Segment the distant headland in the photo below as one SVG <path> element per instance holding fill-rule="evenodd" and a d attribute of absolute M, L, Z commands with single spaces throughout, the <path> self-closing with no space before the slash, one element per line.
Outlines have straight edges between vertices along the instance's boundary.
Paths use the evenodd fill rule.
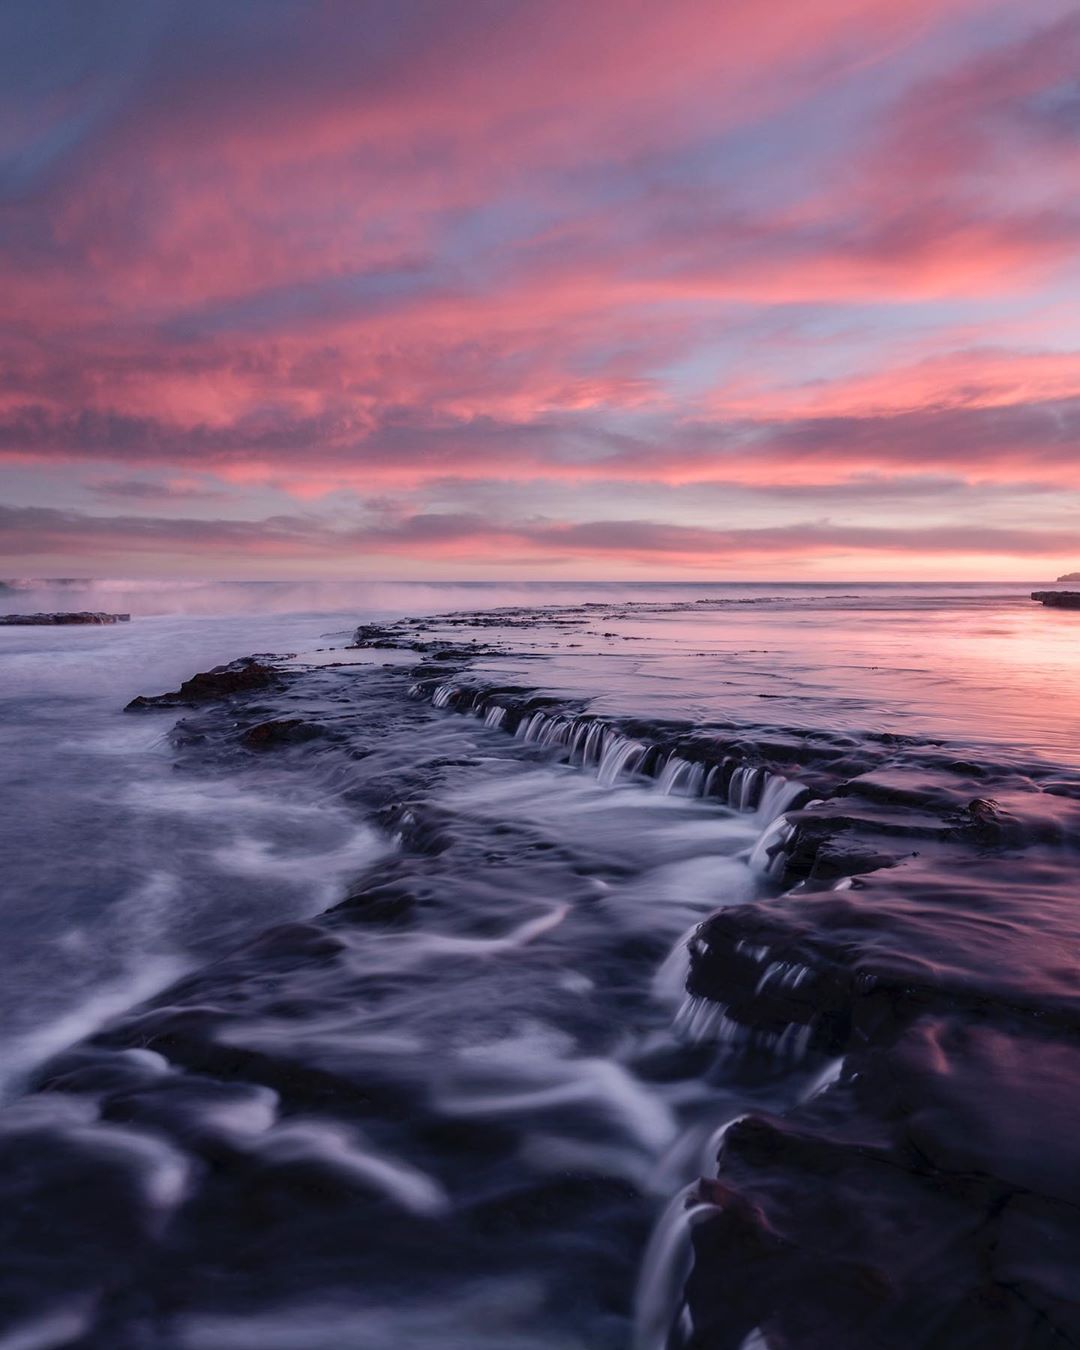
<path fill-rule="evenodd" d="M 1070 583 L 1080 583 L 1080 572 L 1071 572 L 1058 577 L 1056 580 L 1059 582 Z"/>

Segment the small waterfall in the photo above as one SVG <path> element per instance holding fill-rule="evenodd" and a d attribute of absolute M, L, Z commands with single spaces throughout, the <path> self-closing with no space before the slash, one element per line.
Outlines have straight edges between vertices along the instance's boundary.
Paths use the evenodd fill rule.
<path fill-rule="evenodd" d="M 698 925 L 696 924 L 682 934 L 653 976 L 652 988 L 653 994 L 659 1001 L 678 1006 L 685 997 L 690 964 L 689 942 L 697 931 Z"/>
<path fill-rule="evenodd" d="M 728 1015 L 727 1006 L 704 997 L 688 995 L 673 1020 L 673 1030 L 679 1038 L 692 1044 L 713 1043 L 734 1053 L 757 1052 L 776 1059 L 800 1062 L 806 1057 L 814 1029 L 813 1023 L 788 1023 L 781 1032 L 749 1026 L 736 1021 Z"/>
<path fill-rule="evenodd" d="M 778 774 L 768 774 L 758 804 L 757 811 L 764 823 L 768 825 L 793 807 L 798 800 L 808 795 L 808 790 L 804 785 Z"/>
<path fill-rule="evenodd" d="M 668 1350 L 674 1320 L 673 1311 L 682 1307 L 684 1286 L 692 1265 L 691 1242 L 693 1227 L 718 1212 L 717 1206 L 700 1199 L 695 1182 L 678 1193 L 665 1210 L 654 1229 L 645 1254 L 635 1299 L 633 1350 Z"/>
<path fill-rule="evenodd" d="M 541 727 L 536 739 L 538 744 L 545 747 L 566 745 L 569 741 L 573 726 L 573 721 L 563 718 L 547 718 Z"/>
<path fill-rule="evenodd" d="M 595 724 L 583 719 L 577 719 L 573 725 L 568 745 L 570 764 L 576 767 L 583 767 L 585 763 L 585 749 L 589 735 Z"/>
<path fill-rule="evenodd" d="M 785 846 L 794 831 L 785 819 L 785 813 L 810 796 L 805 785 L 768 771 L 763 766 L 740 764 L 729 754 L 718 764 L 687 758 L 674 751 L 657 753 L 657 747 L 634 739 L 596 717 L 537 712 L 517 714 L 508 722 L 510 708 L 489 701 L 481 691 L 450 683 L 439 684 L 430 695 L 433 707 L 471 713 L 493 728 L 507 726 L 517 740 L 549 749 L 563 749 L 571 766 L 596 769 L 600 784 L 611 787 L 627 774 L 642 773 L 654 777 L 658 793 L 689 798 L 717 798 L 742 814 L 756 813 L 764 828 L 751 854 L 750 865 L 763 876 L 777 878 L 784 874 Z M 416 683 L 409 693 L 422 698 L 426 686 Z"/>
<path fill-rule="evenodd" d="M 771 961 L 765 967 L 755 986 L 755 993 L 760 993 L 771 984 L 777 984 L 782 988 L 796 988 L 812 975 L 811 969 L 800 962 Z"/>
<path fill-rule="evenodd" d="M 657 779 L 657 789 L 665 795 L 679 795 L 689 797 L 697 797 L 704 794 L 706 779 L 706 770 L 704 764 L 686 760 L 673 753 L 667 760 Z"/>
<path fill-rule="evenodd" d="M 533 743 L 537 741 L 541 730 L 546 720 L 545 714 L 541 712 L 536 712 L 530 717 L 521 719 L 515 731 L 515 737 L 527 743 Z"/>
<path fill-rule="evenodd" d="M 699 1164 L 700 1170 L 705 1176 L 715 1173 L 723 1144 L 728 1133 L 734 1126 L 747 1118 L 747 1113 L 741 1113 L 728 1119 L 711 1131 L 701 1149 Z"/>
<path fill-rule="evenodd" d="M 726 1005 L 715 1002 L 708 998 L 686 994 L 673 1020 L 672 1028 L 678 1039 L 694 1044 L 720 1039 L 730 1039 L 729 1029 L 738 1026 L 726 1016 Z"/>
<path fill-rule="evenodd" d="M 645 753 L 646 747 L 640 742 L 615 734 L 604 750 L 598 769 L 598 781 L 605 786 L 613 786 L 623 774 L 633 771 Z"/>
<path fill-rule="evenodd" d="M 456 693 L 458 692 L 457 687 L 452 684 L 444 684 L 437 687 L 433 693 L 431 701 L 434 707 L 439 708 L 446 708 L 450 703 Z"/>
<path fill-rule="evenodd" d="M 778 877 L 783 873 L 787 859 L 785 847 L 794 834 L 795 828 L 783 814 L 768 823 L 760 835 L 749 857 L 749 865 L 759 874 L 770 877 Z"/>
<path fill-rule="evenodd" d="M 756 795 L 764 775 L 764 770 L 759 766 L 741 766 L 733 772 L 728 789 L 728 799 L 730 804 L 741 812 L 748 812 L 753 809 Z"/>
<path fill-rule="evenodd" d="M 588 725 L 582 746 L 581 757 L 582 766 L 591 766 L 599 763 L 602 755 L 602 750 L 606 729 L 602 723 L 594 721 Z"/>
<path fill-rule="evenodd" d="M 671 795 L 679 780 L 684 770 L 689 769 L 689 763 L 676 755 L 672 754 L 665 763 L 657 779 L 657 790 L 666 795 Z"/>

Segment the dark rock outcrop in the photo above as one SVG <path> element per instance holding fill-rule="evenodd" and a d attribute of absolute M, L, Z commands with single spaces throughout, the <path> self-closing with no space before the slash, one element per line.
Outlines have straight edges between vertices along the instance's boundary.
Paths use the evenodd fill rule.
<path fill-rule="evenodd" d="M 1080 609 L 1080 592 L 1072 591 L 1038 591 L 1032 593 L 1031 598 L 1049 607 L 1064 608 L 1073 608 Z"/>
<path fill-rule="evenodd" d="M 103 612 L 81 611 L 83 612 L 64 612 L 4 615 L 0 617 L 0 626 L 53 626 L 76 625 L 109 625 L 130 621 L 130 614 L 114 614 Z"/>
<path fill-rule="evenodd" d="M 286 682 L 286 673 L 266 663 L 272 658 L 264 656 L 250 656 L 197 674 L 182 684 L 178 690 L 154 696 L 138 696 L 126 705 L 126 711 L 195 706 L 228 698 L 234 695 L 282 688 Z"/>
<path fill-rule="evenodd" d="M 696 1261 L 687 1289 L 694 1322 L 693 1350 L 736 1350 L 756 1328 L 760 1344 L 797 1350 L 984 1350 L 1062 1349 L 1080 1343 L 1080 1306 L 1074 1281 L 1080 1234 L 1073 1129 L 1079 1052 L 1076 1045 L 1013 1028 L 927 1015 L 889 1049 L 872 1049 L 852 1058 L 840 1085 L 788 1117 L 750 1116 L 730 1127 L 720 1152 L 720 1181 L 701 1181 L 697 1198 L 714 1212 L 692 1230 Z"/>

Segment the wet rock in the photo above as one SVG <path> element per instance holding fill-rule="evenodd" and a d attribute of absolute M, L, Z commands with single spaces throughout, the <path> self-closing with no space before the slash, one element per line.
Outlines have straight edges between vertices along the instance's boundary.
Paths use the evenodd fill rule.
<path fill-rule="evenodd" d="M 954 1350 L 1025 1350 L 1076 1345 L 1080 1336 L 1080 1296 L 1068 1270 L 1080 1251 L 1080 1210 L 1076 1205 L 1077 1148 L 1071 1123 L 1079 1107 L 1080 1046 L 1012 1028 L 973 1026 L 953 1017 L 919 1020 L 892 1049 L 865 1052 L 851 1060 L 848 1079 L 785 1119 L 749 1116 L 727 1131 L 720 1156 L 719 1183 L 701 1182 L 701 1196 L 716 1212 L 694 1230 L 695 1267 L 686 1288 L 697 1350 L 734 1350 L 757 1328 L 765 1345 L 792 1350 Z"/>
<path fill-rule="evenodd" d="M 773 1038 L 806 1027 L 808 1045 L 835 1052 L 868 1043 L 886 1044 L 925 1012 L 966 1010 L 973 1015 L 1014 1015 L 1038 1020 L 1041 1025 L 1080 1030 L 1080 1002 L 1069 938 L 1075 924 L 1075 882 L 1071 866 L 1064 859 L 1042 858 L 1005 870 L 995 855 L 972 857 L 969 852 L 953 860 L 923 855 L 903 859 L 891 868 L 863 876 L 849 891 L 806 892 L 724 909 L 703 923 L 690 943 L 689 994 L 712 1005 L 692 1008 L 691 1029 L 700 1035 L 739 1034 L 728 1025 Z"/>
<path fill-rule="evenodd" d="M 1080 609 L 1080 592 L 1074 591 L 1039 591 L 1032 593 L 1031 598 L 1040 602 L 1045 606 L 1061 608 L 1075 608 Z"/>
<path fill-rule="evenodd" d="M 130 621 L 130 614 L 118 614 L 85 611 L 83 612 L 65 612 L 5 615 L 0 616 L 0 626 L 52 626 L 75 625 L 109 625 Z"/>
<path fill-rule="evenodd" d="M 221 700 L 237 695 L 284 688 L 288 677 L 281 670 L 266 663 L 269 658 L 253 655 L 197 674 L 183 683 L 178 690 L 154 696 L 137 696 L 126 705 L 126 712 L 158 708 L 188 707 Z"/>
<path fill-rule="evenodd" d="M 290 962 L 312 959 L 333 958 L 344 950 L 345 944 L 321 925 L 297 922 L 277 926 L 267 930 L 251 943 L 251 952 L 262 958 L 282 958 Z"/>
<path fill-rule="evenodd" d="M 379 625 L 361 625 L 355 632 L 352 643 L 347 646 L 352 649 L 370 648 L 379 649 L 408 649 L 411 644 L 411 639 L 405 636 L 400 629 Z"/>
<path fill-rule="evenodd" d="M 805 812 L 795 816 L 795 833 L 787 845 L 786 874 L 792 880 L 806 880 L 811 883 L 832 882 L 842 878 L 861 875 L 896 864 L 901 854 L 894 842 L 858 835 L 853 819 L 835 814 Z"/>
<path fill-rule="evenodd" d="M 363 887 L 351 892 L 344 900 L 334 907 L 334 911 L 344 911 L 351 922 L 391 927 L 405 926 L 412 921 L 418 902 L 414 887 L 403 881 L 393 881 L 382 884 Z"/>

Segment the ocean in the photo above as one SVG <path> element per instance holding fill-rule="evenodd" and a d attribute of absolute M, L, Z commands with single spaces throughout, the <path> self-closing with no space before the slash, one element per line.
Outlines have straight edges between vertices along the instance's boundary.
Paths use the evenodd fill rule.
<path fill-rule="evenodd" d="M 1080 815 L 1080 613 L 1034 605 L 1029 584 L 38 583 L 27 579 L 0 590 L 0 612 L 100 609 L 132 614 L 117 626 L 0 628 L 0 845 L 5 940 L 0 958 L 0 1246 L 7 1255 L 0 1346 L 33 1350 L 801 1350 L 1074 1345 L 1080 1336 L 1074 1262 L 1080 1247 L 1073 1120 L 1080 1101 L 1077 868 Z M 190 676 L 255 654 L 233 695 L 204 697 Z M 126 711 L 132 699 L 180 690 L 179 697 Z"/>

